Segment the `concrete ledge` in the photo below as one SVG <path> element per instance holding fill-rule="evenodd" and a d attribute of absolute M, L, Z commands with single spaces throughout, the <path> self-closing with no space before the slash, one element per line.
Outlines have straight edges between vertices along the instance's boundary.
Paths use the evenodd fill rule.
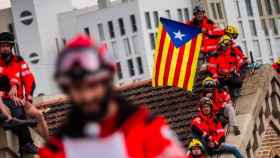
<path fill-rule="evenodd" d="M 3 158 L 14 158 L 19 156 L 18 153 L 18 151 L 19 149 L 17 136 L 16 136 L 10 131 L 4 131 L 4 129 L 0 128 L 0 157 Z"/>

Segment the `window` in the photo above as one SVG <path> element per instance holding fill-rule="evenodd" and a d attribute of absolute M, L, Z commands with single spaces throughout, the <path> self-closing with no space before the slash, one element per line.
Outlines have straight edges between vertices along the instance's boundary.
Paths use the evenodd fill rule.
<path fill-rule="evenodd" d="M 149 12 L 145 12 L 145 16 L 146 24 L 147 28 L 150 29 L 152 28 L 151 24 L 151 20 Z"/>
<path fill-rule="evenodd" d="M 188 21 L 190 19 L 189 12 L 188 8 L 184 8 L 184 13 L 185 21 Z"/>
<path fill-rule="evenodd" d="M 276 13 L 279 14 L 280 14 L 280 1 L 278 0 L 273 0 Z"/>
<path fill-rule="evenodd" d="M 126 31 L 125 33 L 125 28 L 124 23 L 122 18 L 119 18 L 118 21 L 120 29 L 120 33 L 122 36 L 125 35 Z"/>
<path fill-rule="evenodd" d="M 150 33 L 149 36 L 150 37 L 150 41 L 151 49 L 154 50 L 155 48 L 155 37 L 154 33 Z"/>
<path fill-rule="evenodd" d="M 134 49 L 136 54 L 140 54 L 140 50 L 141 52 L 139 45 L 139 40 L 137 35 L 136 35 L 132 37 L 132 41 Z"/>
<path fill-rule="evenodd" d="M 159 16 L 157 11 L 154 11 L 153 14 L 154 23 L 157 28 L 159 25 Z"/>
<path fill-rule="evenodd" d="M 220 19 L 223 19 L 223 13 L 222 8 L 220 3 L 216 3 L 218 14 Z"/>
<path fill-rule="evenodd" d="M 273 54 L 272 46 L 271 43 L 270 39 L 266 39 L 266 42 L 268 46 L 269 50 L 269 55 L 272 56 Z"/>
<path fill-rule="evenodd" d="M 243 25 L 242 21 L 238 21 L 239 29 L 240 29 L 240 33 L 242 38 L 245 38 L 245 34 Z"/>
<path fill-rule="evenodd" d="M 99 37 L 101 41 L 105 40 L 105 37 L 103 25 L 102 23 L 101 23 L 97 25 L 98 27 Z"/>
<path fill-rule="evenodd" d="M 170 19 L 171 19 L 171 15 L 170 10 L 166 10 L 165 13 L 166 13 L 166 17 Z"/>
<path fill-rule="evenodd" d="M 241 46 L 244 53 L 245 51 L 246 56 L 249 57 L 249 54 L 247 45 L 246 41 L 242 41 L 241 44 Z"/>
<path fill-rule="evenodd" d="M 116 41 L 114 41 L 110 44 L 112 44 L 112 49 L 114 58 L 117 59 L 119 58 L 119 52 L 118 51 L 119 49 Z"/>
<path fill-rule="evenodd" d="M 124 40 L 124 44 L 125 52 L 126 56 L 128 56 L 132 54 L 131 47 L 130 43 L 128 38 L 125 38 Z"/>
<path fill-rule="evenodd" d="M 270 2 L 270 0 L 264 0 L 265 2 L 266 10 L 269 15 L 272 15 L 273 10 L 272 12 L 272 6 Z"/>
<path fill-rule="evenodd" d="M 253 16 L 253 11 L 252 7 L 251 0 L 245 0 L 246 8 L 248 16 Z"/>
<path fill-rule="evenodd" d="M 252 37 L 253 36 L 257 36 L 257 32 L 255 22 L 254 20 L 249 20 L 250 29 Z"/>
<path fill-rule="evenodd" d="M 253 43 L 253 54 L 257 55 L 255 56 L 257 57 L 261 57 L 261 52 L 259 42 L 258 40 L 254 40 Z"/>
<path fill-rule="evenodd" d="M 261 0 L 257 0 L 257 2 L 259 13 L 260 16 L 263 16 L 263 12 Z"/>
<path fill-rule="evenodd" d="M 238 16 L 239 17 L 241 17 L 240 7 L 239 4 L 239 0 L 235 0 L 235 4 Z"/>
<path fill-rule="evenodd" d="M 134 60 L 130 59 L 127 61 L 129 73 L 130 76 L 134 76 L 135 74 L 134 66 L 133 61 Z"/>
<path fill-rule="evenodd" d="M 90 36 L 90 31 L 88 27 L 87 27 L 83 29 L 85 30 L 84 31 L 87 36 Z"/>
<path fill-rule="evenodd" d="M 136 59 L 138 67 L 138 70 L 139 74 L 143 74 L 144 72 L 143 67 L 142 58 L 141 57 L 137 57 Z"/>
<path fill-rule="evenodd" d="M 211 3 L 210 6 L 211 6 L 212 14 L 214 19 L 217 19 L 217 15 L 215 5 L 215 3 Z"/>
<path fill-rule="evenodd" d="M 267 34 L 268 36 L 268 29 L 266 23 L 264 19 L 262 19 L 261 22 L 263 30 L 266 36 Z"/>
<path fill-rule="evenodd" d="M 275 19 L 274 18 L 269 20 L 270 22 L 270 26 L 272 29 L 274 35 L 278 35 L 279 31 L 278 33 L 278 27 L 277 27 Z"/>
<path fill-rule="evenodd" d="M 130 15 L 130 19 L 133 33 L 134 32 L 137 32 L 137 25 L 135 15 Z"/>
<path fill-rule="evenodd" d="M 177 9 L 178 19 L 179 21 L 183 22 L 184 21 L 182 9 Z"/>
<path fill-rule="evenodd" d="M 115 35 L 113 23 L 112 21 L 109 21 L 108 24 L 109 33 L 111 38 L 115 38 Z"/>
<path fill-rule="evenodd" d="M 14 31 L 13 24 L 8 24 L 8 29 L 10 33 L 14 33 Z"/>
<path fill-rule="evenodd" d="M 119 79 L 122 79 L 123 78 L 122 67 L 121 69 L 121 64 L 119 62 L 115 65 L 117 65 L 117 74 Z"/>

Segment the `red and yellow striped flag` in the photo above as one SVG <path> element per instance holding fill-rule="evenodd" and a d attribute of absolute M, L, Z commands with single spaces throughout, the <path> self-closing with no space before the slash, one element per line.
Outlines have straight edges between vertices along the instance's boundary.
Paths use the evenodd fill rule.
<path fill-rule="evenodd" d="M 157 44 L 154 57 L 153 77 L 152 82 L 153 86 L 172 86 L 186 89 L 192 91 L 195 79 L 196 72 L 202 39 L 203 36 L 200 30 L 195 30 L 198 32 L 188 32 L 192 30 L 192 29 L 181 28 L 182 26 L 173 25 L 169 26 L 169 23 L 165 22 L 174 22 L 171 24 L 178 23 L 173 21 L 165 19 L 161 19 L 162 25 L 158 28 Z M 179 25 L 184 25 L 186 24 L 179 23 Z M 186 39 L 184 42 L 184 37 Z M 179 29 L 175 28 L 179 27 Z"/>

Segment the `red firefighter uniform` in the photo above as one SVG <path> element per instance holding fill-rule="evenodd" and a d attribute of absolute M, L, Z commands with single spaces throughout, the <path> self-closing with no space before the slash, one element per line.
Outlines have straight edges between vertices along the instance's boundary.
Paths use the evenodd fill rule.
<path fill-rule="evenodd" d="M 27 63 L 20 57 L 12 56 L 12 57 L 11 61 L 7 64 L 0 58 L 0 74 L 6 75 L 10 80 L 11 84 L 11 86 L 17 86 L 17 93 L 18 97 L 23 98 L 21 99 L 25 98 L 30 101 L 32 100 L 32 94 L 34 90 L 35 86 L 35 82 L 34 77 Z"/>
<path fill-rule="evenodd" d="M 228 91 L 224 89 L 220 89 L 222 90 L 216 88 L 213 95 L 212 99 L 213 103 L 213 113 L 216 113 L 223 109 L 225 105 L 226 104 L 231 102 L 231 97 Z"/>
<path fill-rule="evenodd" d="M 230 77 L 231 74 L 235 72 L 238 72 L 238 61 L 236 56 L 234 52 L 233 54 L 231 47 L 227 47 L 225 51 L 220 52 L 220 54 L 216 57 L 212 57 L 212 58 L 208 60 L 208 71 L 213 75 L 212 77 L 216 79 L 218 77 Z"/>
<path fill-rule="evenodd" d="M 276 72 L 277 70 L 277 72 L 280 76 L 280 65 L 276 63 L 274 63 L 273 62 L 272 67 Z"/>
<path fill-rule="evenodd" d="M 195 18 L 188 22 L 186 23 L 188 24 L 196 26 L 201 27 L 202 30 L 206 30 L 206 32 L 204 34 L 201 50 L 201 52 L 206 54 L 210 52 L 216 51 L 217 47 L 221 37 L 224 35 L 224 29 L 222 29 L 216 26 L 215 23 L 206 16 L 205 16 L 201 22 L 198 22 Z"/>
<path fill-rule="evenodd" d="M 245 64 L 246 64 L 247 60 L 246 62 L 246 57 L 243 52 L 240 46 L 235 43 L 233 43 L 232 48 L 232 50 L 236 56 L 237 64 L 237 69 L 239 73 L 241 67 Z"/>
<path fill-rule="evenodd" d="M 222 126 L 221 122 L 216 123 L 214 119 L 215 118 L 214 115 L 208 116 L 204 115 L 200 112 L 197 117 L 192 120 L 192 127 L 193 131 L 198 132 L 196 133 L 202 136 L 203 135 L 207 135 L 209 140 L 209 141 L 214 142 L 219 144 L 224 140 L 225 134 L 224 130 Z"/>
<path fill-rule="evenodd" d="M 117 117 L 113 117 L 104 121 L 100 125 L 100 132 L 99 136 L 92 138 L 77 139 L 60 137 L 56 136 L 49 140 L 48 144 L 39 151 L 40 158 L 91 158 L 94 153 L 94 157 L 111 158 L 160 158 L 178 158 L 185 157 L 185 153 L 182 149 L 163 118 L 159 116 L 156 116 L 152 119 L 148 119 L 151 114 L 146 108 L 141 107 L 123 123 L 120 129 L 115 129 L 114 123 Z"/>

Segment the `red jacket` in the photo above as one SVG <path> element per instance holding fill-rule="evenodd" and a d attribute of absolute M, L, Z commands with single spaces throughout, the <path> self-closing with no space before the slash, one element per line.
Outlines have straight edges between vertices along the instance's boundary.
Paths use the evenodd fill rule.
<path fill-rule="evenodd" d="M 192 120 L 192 126 L 193 132 L 197 132 L 195 134 L 201 135 L 202 137 L 205 133 L 208 137 L 209 141 L 219 143 L 219 144 L 224 140 L 225 134 L 224 130 L 222 126 L 221 122 L 217 122 L 217 124 L 214 119 L 214 115 L 210 116 L 206 116 L 204 115 L 200 112 L 197 117 Z"/>
<path fill-rule="evenodd" d="M 11 84 L 11 86 L 17 86 L 17 93 L 18 97 L 23 98 L 21 99 L 25 98 L 30 101 L 32 100 L 32 97 L 35 86 L 35 82 L 34 77 L 27 63 L 20 57 L 12 56 L 10 63 L 6 64 L 4 60 L 0 58 L 0 74 L 6 75 L 10 80 Z"/>
<path fill-rule="evenodd" d="M 209 58 L 208 63 L 208 71 L 212 74 L 214 78 L 218 77 L 222 77 L 229 76 L 233 73 L 239 72 L 238 71 L 238 61 L 236 56 L 232 51 L 231 47 L 229 47 L 225 49 L 227 50 L 222 50 L 217 57 L 213 57 Z"/>
<path fill-rule="evenodd" d="M 180 158 L 185 157 L 185 153 L 178 143 L 176 139 L 167 125 L 163 117 L 154 117 L 153 119 L 149 119 L 150 113 L 146 108 L 141 107 L 123 123 L 120 129 L 115 129 L 114 126 L 115 119 L 109 119 L 101 123 L 99 136 L 92 138 L 88 137 L 88 138 L 79 139 L 59 137 L 55 136 L 49 140 L 47 145 L 39 150 L 39 154 L 40 158 L 66 158 L 66 155 L 71 155 L 80 154 L 79 157 L 83 158 L 90 157 L 89 155 L 93 155 L 96 157 L 108 158 L 109 157 L 122 158 L 126 157 L 141 158 L 155 158 L 159 157 L 164 158 Z"/>
<path fill-rule="evenodd" d="M 280 66 L 278 64 L 274 63 L 273 62 L 272 67 L 280 76 Z"/>
<path fill-rule="evenodd" d="M 216 113 L 224 108 L 225 104 L 231 103 L 231 97 L 228 91 L 224 89 L 220 90 L 219 89 L 215 89 L 214 94 L 212 99 L 213 101 L 214 106 L 213 107 L 213 113 Z"/>
<path fill-rule="evenodd" d="M 239 73 L 241 67 L 246 63 L 246 57 L 243 52 L 240 46 L 235 43 L 232 45 L 232 49 L 233 49 L 232 51 L 236 54 L 237 64 L 237 69 Z"/>
<path fill-rule="evenodd" d="M 195 18 L 188 22 L 186 23 L 192 25 L 197 26 L 207 31 L 204 34 L 203 41 L 202 43 L 201 52 L 206 53 L 204 54 L 211 52 L 216 51 L 217 47 L 221 37 L 225 34 L 224 31 L 224 29 L 220 28 L 217 26 L 215 24 L 212 20 L 208 19 L 209 18 L 205 16 L 201 22 L 197 21 Z"/>

